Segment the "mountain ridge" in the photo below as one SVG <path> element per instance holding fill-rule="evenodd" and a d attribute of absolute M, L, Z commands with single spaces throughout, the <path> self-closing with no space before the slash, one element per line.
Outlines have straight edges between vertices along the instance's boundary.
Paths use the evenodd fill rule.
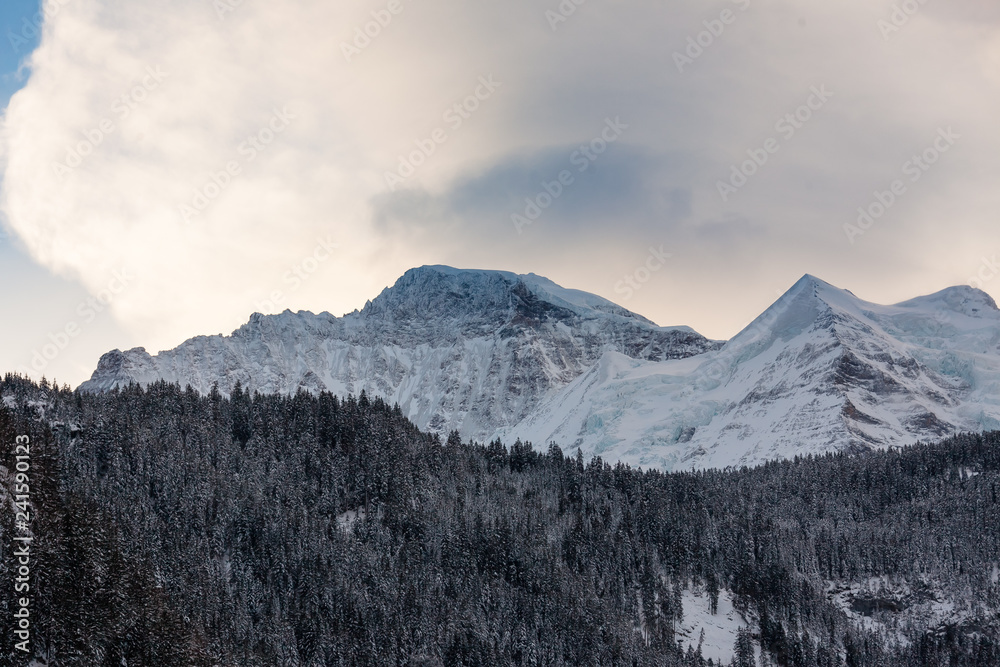
<path fill-rule="evenodd" d="M 538 275 L 425 266 L 409 270 L 362 309 L 338 318 L 326 313 L 255 314 L 230 336 L 199 337 L 154 356 L 140 348 L 106 353 L 84 391 L 98 391 L 165 378 L 206 392 L 216 381 L 225 394 L 238 381 L 251 390 L 292 394 L 297 390 L 357 393 L 363 390 L 397 403 L 419 427 L 442 433 L 455 429 L 464 437 L 549 442 L 641 466 L 664 468 L 748 465 L 799 454 L 880 448 L 972 430 L 1000 427 L 1000 311 L 989 294 L 963 285 L 887 306 L 867 301 L 806 273 L 773 304 L 727 342 L 710 341 L 687 327 L 664 327 L 596 295 L 564 288 Z"/>
<path fill-rule="evenodd" d="M 363 390 L 401 404 L 405 414 L 421 427 L 434 431 L 457 429 L 466 437 L 481 439 L 524 418 L 541 397 L 563 386 L 593 364 L 605 350 L 613 349 L 636 358 L 651 360 L 690 356 L 718 346 L 686 327 L 662 327 L 601 297 L 561 287 L 539 276 L 497 271 L 461 270 L 434 265 L 411 269 L 361 309 L 337 318 L 328 313 L 290 312 L 273 315 L 254 314 L 229 336 L 201 336 L 153 356 L 141 348 L 104 354 L 92 378 L 79 387 L 85 391 L 104 391 L 133 382 L 144 384 L 160 379 L 191 385 L 204 393 L 216 383 L 225 394 L 238 382 L 252 391 L 290 393 L 300 390 L 355 394 Z"/>
<path fill-rule="evenodd" d="M 870 303 L 807 274 L 721 349 L 686 360 L 647 364 L 607 355 L 590 371 L 545 403 L 524 423 L 504 434 L 540 442 L 570 440 L 575 448 L 639 465 L 665 468 L 752 465 L 776 458 L 838 450 L 856 451 L 910 443 L 962 431 L 994 428 L 1000 415 L 1000 313 L 989 296 L 971 287 L 952 288 L 887 307 Z"/>

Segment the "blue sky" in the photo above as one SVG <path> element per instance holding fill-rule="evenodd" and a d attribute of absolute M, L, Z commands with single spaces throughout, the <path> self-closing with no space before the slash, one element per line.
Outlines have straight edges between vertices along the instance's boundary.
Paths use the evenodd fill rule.
<path fill-rule="evenodd" d="M 0 69 L 3 73 L 0 83 L 0 94 L 5 104 L 12 94 L 24 84 L 24 77 L 18 75 L 18 69 L 21 62 L 37 46 L 39 30 L 37 19 L 40 8 L 39 3 L 26 0 L 8 0 L 0 6 L 0 29 L 2 29 L 3 46 L 0 50 Z"/>
<path fill-rule="evenodd" d="M 140 345 L 156 353 L 195 335 L 232 332 L 255 311 L 308 310 L 341 314 L 362 306 L 411 267 L 432 264 L 532 273 L 606 297 L 663 325 L 687 325 L 717 340 L 733 336 L 806 272 L 876 303 L 893 303 L 968 282 L 1000 297 L 999 189 L 1000 3 L 969 0 L 914 4 L 900 15 L 897 0 L 670 0 L 594 0 L 559 18 L 559 0 L 406 2 L 386 19 L 385 0 L 263 2 L 259 0 L 51 0 L 52 8 L 27 81 L 16 72 L 33 43 L 14 50 L 9 37 L 34 27 L 35 3 L 5 2 L 0 10 L 2 89 L 16 94 L 0 119 L 0 214 L 14 235 L 0 244 L 0 369 L 24 369 L 39 359 L 46 375 L 75 384 L 87 378 L 103 351 Z M 653 255 L 670 257 L 655 273 L 644 268 Z M 87 299 L 102 298 L 100 313 Z"/>

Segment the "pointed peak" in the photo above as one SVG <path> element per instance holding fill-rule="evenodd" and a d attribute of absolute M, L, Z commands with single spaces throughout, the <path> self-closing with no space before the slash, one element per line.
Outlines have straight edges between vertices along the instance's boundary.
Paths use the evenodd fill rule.
<path fill-rule="evenodd" d="M 749 325 L 726 344 L 730 349 L 750 345 L 763 349 L 778 339 L 786 340 L 816 326 L 829 327 L 831 313 L 858 315 L 862 301 L 851 292 L 839 288 L 810 274 L 805 274 Z"/>
<path fill-rule="evenodd" d="M 842 289 L 815 276 L 807 273 L 802 276 L 788 291 L 791 292 L 805 288 L 811 288 L 819 290 L 831 290 L 854 295 L 850 291 Z"/>
<path fill-rule="evenodd" d="M 828 284 L 823 281 L 812 274 L 806 273 L 795 283 L 795 286 L 804 285 L 811 285 Z"/>
<path fill-rule="evenodd" d="M 843 307 L 862 301 L 852 292 L 829 283 L 811 274 L 805 274 L 784 294 L 776 305 L 782 301 L 805 294 L 811 297 L 817 298 L 828 305 L 832 306 L 837 305 Z"/>

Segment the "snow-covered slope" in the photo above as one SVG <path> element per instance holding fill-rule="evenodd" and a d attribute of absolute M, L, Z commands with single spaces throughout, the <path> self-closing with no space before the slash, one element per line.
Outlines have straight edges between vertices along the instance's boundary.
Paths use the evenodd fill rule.
<path fill-rule="evenodd" d="M 495 271 L 467 271 L 437 265 L 410 270 L 362 310 L 337 318 L 327 313 L 289 312 L 271 316 L 257 314 L 230 336 L 195 337 L 172 350 L 153 356 L 141 348 L 104 354 L 92 378 L 80 387 L 91 392 L 164 379 L 207 392 L 216 381 L 226 394 L 239 382 L 252 391 L 288 393 L 325 390 L 340 394 L 367 392 L 397 403 L 419 427 L 440 432 L 457 429 L 466 437 L 482 439 L 527 417 L 541 400 L 581 375 L 609 350 L 636 359 L 654 361 L 691 356 L 719 346 L 685 327 L 663 328 L 611 302 L 591 294 L 563 288 L 542 277 Z"/>
<path fill-rule="evenodd" d="M 753 323 L 718 350 L 686 359 L 650 362 L 608 351 L 593 367 L 544 402 L 530 417 L 503 434 L 542 443 L 552 440 L 588 455 L 667 469 L 757 464 L 770 459 L 822 452 L 907 444 L 964 430 L 1000 428 L 1000 313 L 989 295 L 969 287 L 957 287 L 892 306 L 873 305 L 811 276 L 805 276 Z"/>
<path fill-rule="evenodd" d="M 722 589 L 719 594 L 716 611 L 712 614 L 708 592 L 701 589 L 693 588 L 682 591 L 682 599 L 683 617 L 676 630 L 677 639 L 684 647 L 699 648 L 702 656 L 707 659 L 712 659 L 719 665 L 729 665 L 733 660 L 739 629 L 749 627 L 747 620 L 734 606 L 734 596 L 728 589 Z M 755 657 L 760 657 L 760 645 L 754 642 Z"/>

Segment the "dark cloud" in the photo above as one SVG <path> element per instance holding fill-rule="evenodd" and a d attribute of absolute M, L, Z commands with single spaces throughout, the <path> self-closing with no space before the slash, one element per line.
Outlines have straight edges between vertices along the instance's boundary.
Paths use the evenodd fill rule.
<path fill-rule="evenodd" d="M 612 144 L 592 161 L 585 153 L 589 141 L 547 149 L 533 154 L 508 157 L 477 173 L 461 177 L 440 194 L 431 194 L 421 189 L 404 189 L 380 195 L 372 201 L 375 222 L 383 232 L 412 234 L 459 233 L 470 238 L 517 242 L 522 235 L 547 238 L 605 236 L 611 225 L 616 233 L 643 236 L 675 228 L 692 215 L 691 171 L 684 166 L 694 161 L 692 157 L 654 155 L 641 147 L 623 143 Z M 520 234 L 512 215 L 531 222 Z"/>

